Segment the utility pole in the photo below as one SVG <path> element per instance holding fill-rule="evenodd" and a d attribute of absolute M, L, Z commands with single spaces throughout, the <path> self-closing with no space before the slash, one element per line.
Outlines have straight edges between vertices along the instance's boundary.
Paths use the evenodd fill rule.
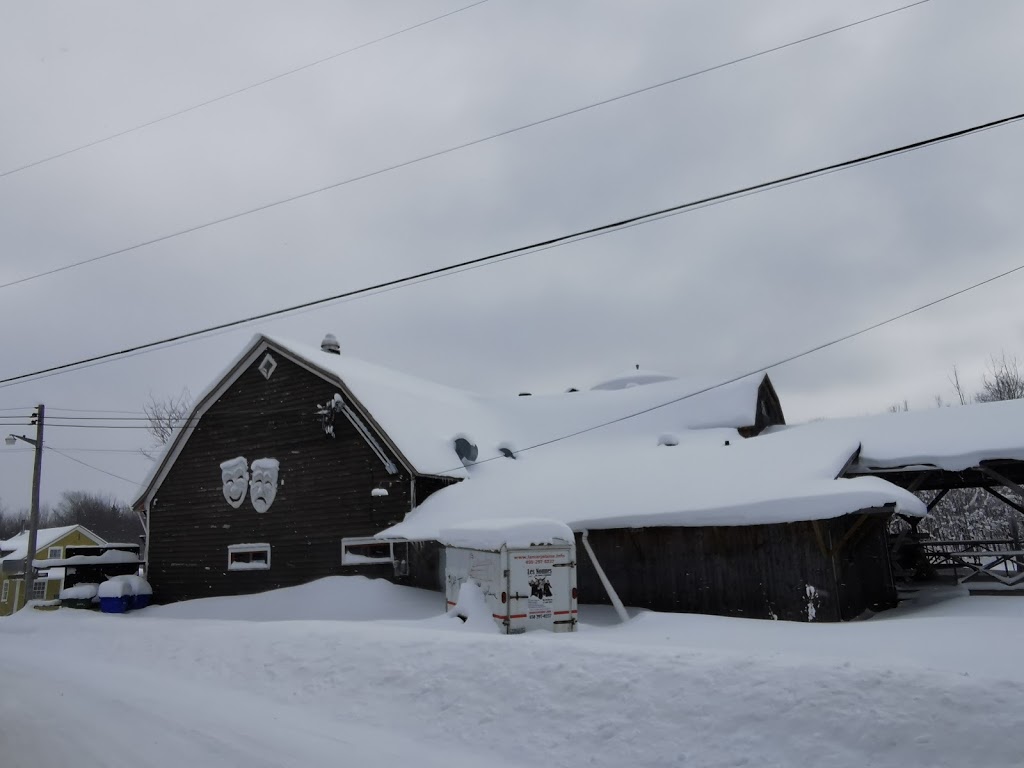
<path fill-rule="evenodd" d="M 35 557 L 39 520 L 40 492 L 40 482 L 42 462 L 45 405 L 40 404 L 32 418 L 37 428 L 35 440 L 22 436 L 10 435 L 7 440 L 9 444 L 18 439 L 33 445 L 35 449 L 31 508 L 26 557 L 24 569 L 24 599 L 26 604 L 31 598 L 34 580 L 34 570 L 32 563 Z"/>

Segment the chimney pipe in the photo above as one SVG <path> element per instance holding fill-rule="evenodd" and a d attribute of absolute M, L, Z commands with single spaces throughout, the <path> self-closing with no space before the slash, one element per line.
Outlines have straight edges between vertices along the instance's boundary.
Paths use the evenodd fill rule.
<path fill-rule="evenodd" d="M 336 337 L 332 334 L 328 333 L 323 339 L 321 343 L 321 350 L 326 353 L 340 355 L 340 345 Z"/>

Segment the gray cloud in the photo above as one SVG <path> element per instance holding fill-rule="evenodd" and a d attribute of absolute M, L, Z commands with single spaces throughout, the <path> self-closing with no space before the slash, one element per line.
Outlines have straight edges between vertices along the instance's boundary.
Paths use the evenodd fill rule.
<path fill-rule="evenodd" d="M 951 130 L 1014 112 L 1023 7 L 1007 0 L 977 5 L 938 0 L 888 19 L 249 217 L 0 292 L 6 376 L 400 276 Z M 0 389 L 0 405 L 140 409 L 148 394 L 201 390 L 257 328 L 316 342 L 328 329 L 339 335 L 344 352 L 452 384 L 488 391 L 552 391 L 590 383 L 635 364 L 672 372 L 709 371 L 727 377 L 876 321 L 1014 265 L 1021 257 L 1019 127 L 1014 126 L 896 159 L 379 296 L 339 304 L 84 371 Z M 893 7 L 886 3 L 794 2 L 781 6 L 741 0 L 711 4 L 578 2 L 493 2 L 250 93 L 0 181 L 0 282 L 85 258 L 400 161 Z M 101 10 L 42 4 L 5 8 L 0 27 L 0 170 L 213 96 L 459 5 L 439 2 L 304 4 L 113 4 Z M 908 397 L 913 407 L 930 407 L 954 361 L 975 385 L 990 352 L 1024 350 L 1017 279 L 1013 278 L 773 372 L 789 418 L 871 412 Z M 130 497 L 130 486 L 48 455 L 43 496 L 53 501 L 64 488 L 95 488 Z M 54 446 L 130 449 L 145 443 L 139 432 L 52 430 Z M 0 497 L 11 507 L 28 503 L 30 455 L 0 455 Z M 146 461 L 123 453 L 73 455 L 125 476 L 142 477 Z"/>

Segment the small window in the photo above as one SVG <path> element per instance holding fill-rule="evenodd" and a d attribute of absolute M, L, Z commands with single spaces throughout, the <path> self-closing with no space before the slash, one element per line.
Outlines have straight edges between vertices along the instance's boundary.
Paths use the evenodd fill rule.
<path fill-rule="evenodd" d="M 39 600 L 41 601 L 46 599 L 47 581 L 45 578 L 40 579 L 38 578 L 33 581 L 32 600 Z"/>
<path fill-rule="evenodd" d="M 2 588 L 0 588 L 0 602 L 4 603 L 8 602 L 9 596 L 9 592 L 10 582 L 6 580 L 2 583 Z"/>
<path fill-rule="evenodd" d="M 395 562 L 393 544 L 394 543 L 373 538 L 344 538 L 342 542 L 342 552 L 341 565 L 390 564 Z"/>
<path fill-rule="evenodd" d="M 245 544 L 229 545 L 228 550 L 228 570 L 269 570 L 271 563 L 271 546 L 266 543 L 257 543 L 255 544 Z"/>
<path fill-rule="evenodd" d="M 277 366 L 276 360 L 268 352 L 262 360 L 258 368 L 258 369 L 267 381 L 273 374 Z"/>
<path fill-rule="evenodd" d="M 47 559 L 62 559 L 63 555 L 63 548 L 58 546 L 59 547 L 49 547 L 47 555 Z"/>

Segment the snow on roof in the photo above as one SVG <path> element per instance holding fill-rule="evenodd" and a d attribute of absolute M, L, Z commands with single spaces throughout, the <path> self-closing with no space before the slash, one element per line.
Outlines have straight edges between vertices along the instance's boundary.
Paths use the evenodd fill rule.
<path fill-rule="evenodd" d="M 637 366 L 635 368 L 591 386 L 591 390 L 602 390 L 609 391 L 629 388 L 667 381 L 676 380 L 678 377 L 651 370 L 642 369 Z"/>
<path fill-rule="evenodd" d="M 29 531 L 23 531 L 16 536 L 4 541 L 0 541 L 0 552 L 9 553 L 0 558 L 0 562 L 7 560 L 13 561 L 26 559 Z M 77 529 L 86 530 L 78 525 L 37 529 L 36 551 L 43 549 Z M 90 537 L 101 543 L 104 541 L 91 532 L 85 531 Z"/>
<path fill-rule="evenodd" d="M 128 564 L 140 562 L 138 555 L 134 552 L 111 549 L 97 555 L 76 555 L 66 558 L 54 559 L 34 560 L 32 565 L 36 568 L 48 568 L 62 566 Z"/>
<path fill-rule="evenodd" d="M 813 439 L 847 438 L 860 440 L 862 447 L 858 466 L 866 468 L 891 468 L 915 466 L 931 466 L 950 471 L 958 471 L 977 466 L 984 460 L 1024 460 L 1024 399 L 937 408 L 927 410 L 880 414 L 866 417 L 823 420 L 795 426 L 769 428 L 769 432 L 799 432 Z"/>
<path fill-rule="evenodd" d="M 522 454 L 517 461 L 501 460 L 473 466 L 468 479 L 437 492 L 408 514 L 404 521 L 377 535 L 382 538 L 435 539 L 454 526 L 490 518 L 551 518 L 576 530 L 630 527 L 748 525 L 824 519 L 891 504 L 903 514 L 920 516 L 926 513 L 923 503 L 912 494 L 879 478 L 835 479 L 856 452 L 858 441 L 842 436 L 812 436 L 793 430 L 745 439 L 729 428 L 684 432 L 677 446 L 658 445 L 656 440 L 625 439 L 568 441 Z"/>
<path fill-rule="evenodd" d="M 439 532 L 438 541 L 446 545 L 488 550 L 499 550 L 504 546 L 511 548 L 524 548 L 535 546 L 572 543 L 575 539 L 572 530 L 563 523 L 548 519 L 528 518 L 511 519 L 500 518 L 478 520 L 453 526 Z"/>
<path fill-rule="evenodd" d="M 466 477 L 467 473 L 454 450 L 453 441 L 462 436 L 478 447 L 480 460 L 500 455 L 501 447 L 516 450 L 615 420 L 619 422 L 603 431 L 634 434 L 660 433 L 674 429 L 749 426 L 755 424 L 758 390 L 764 375 L 752 376 L 691 398 L 685 397 L 715 384 L 713 379 L 668 380 L 619 391 L 592 391 L 526 397 L 482 395 L 437 384 L 343 355 L 328 354 L 316 347 L 274 337 L 264 338 L 343 382 L 419 473 Z M 646 411 L 639 417 L 618 421 L 632 414 Z"/>
<path fill-rule="evenodd" d="M 454 449 L 454 439 L 463 437 L 478 448 L 479 461 L 501 455 L 502 449 L 512 452 L 609 422 L 616 423 L 598 431 L 605 434 L 657 434 L 689 428 L 743 427 L 755 424 L 758 392 L 765 375 L 755 375 L 692 397 L 687 396 L 716 384 L 712 377 L 668 380 L 615 391 L 590 391 L 526 397 L 483 395 L 442 385 L 345 355 L 326 353 L 319 347 L 259 333 L 195 402 L 197 410 L 216 391 L 227 375 L 265 341 L 346 387 L 418 473 L 464 478 L 469 474 Z M 164 451 L 140 486 L 140 498 L 147 493 L 180 441 L 180 434 Z"/>

